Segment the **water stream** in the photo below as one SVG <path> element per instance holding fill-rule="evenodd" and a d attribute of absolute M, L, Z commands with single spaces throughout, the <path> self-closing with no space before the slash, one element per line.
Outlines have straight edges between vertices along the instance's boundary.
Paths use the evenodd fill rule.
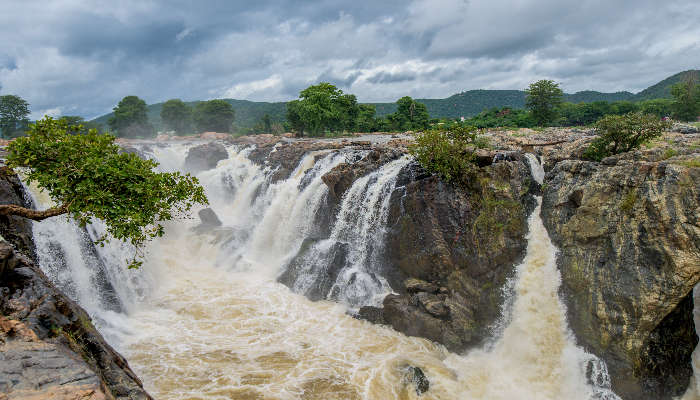
<path fill-rule="evenodd" d="M 35 237 L 43 270 L 89 312 L 106 338 L 124 355 L 156 399 L 441 399 L 616 399 L 604 364 L 577 347 L 567 326 L 565 307 L 557 295 L 561 277 L 556 266 L 556 251 L 540 219 L 540 198 L 529 220 L 527 256 L 516 268 L 511 300 L 503 314 L 502 328 L 487 347 L 456 355 L 427 340 L 405 336 L 389 328 L 354 319 L 346 312 L 362 304 L 373 304 L 391 289 L 381 275 L 380 257 L 389 197 L 395 187 L 397 174 L 410 160 L 401 158 L 356 181 L 344 196 L 328 238 L 314 242 L 315 250 L 307 253 L 309 267 L 290 288 L 276 281 L 307 239 L 324 236 L 314 217 L 328 196 L 321 176 L 346 158 L 340 151 L 307 154 L 288 179 L 272 183 L 270 170 L 251 163 L 246 149 L 230 147 L 230 158 L 198 175 L 223 226 L 209 230 L 197 230 L 198 218 L 166 224 L 166 236 L 151 243 L 141 271 L 127 271 L 123 267 L 128 247 L 113 243 L 104 248 L 90 248 L 87 237 L 97 237 L 103 228 L 94 223 L 85 232 L 63 217 L 35 224 Z M 322 257 L 329 243 L 342 243 L 348 253 L 325 300 L 312 301 L 303 296 L 309 278 L 326 271 L 314 268 L 313 257 Z M 155 147 L 148 155 L 162 162 L 164 170 L 183 168 L 187 145 Z M 430 389 L 419 397 L 406 373 L 408 365 L 422 368 L 430 382 Z M 541 182 L 544 172 L 534 156 L 529 158 L 534 178 Z M 47 207 L 49 202 L 34 188 L 29 188 L 36 205 Z"/>

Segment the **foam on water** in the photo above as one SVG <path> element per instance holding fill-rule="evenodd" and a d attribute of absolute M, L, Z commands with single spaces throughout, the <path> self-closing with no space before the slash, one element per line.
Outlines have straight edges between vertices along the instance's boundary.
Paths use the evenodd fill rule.
<path fill-rule="evenodd" d="M 389 198 L 395 187 L 397 173 L 410 161 L 401 158 L 356 181 L 344 196 L 330 238 L 348 244 L 350 261 L 335 283 L 338 302 L 310 301 L 274 280 L 305 239 L 315 233 L 314 214 L 328 194 L 320 176 L 345 159 L 340 152 L 308 153 L 288 179 L 272 183 L 270 170 L 250 162 L 246 149 L 230 147 L 230 159 L 219 162 L 217 168 L 198 175 L 223 226 L 210 232 L 193 231 L 198 219 L 167 223 L 165 237 L 150 243 L 144 265 L 139 272 L 125 271 L 119 261 L 129 249 L 114 243 L 97 251 L 118 298 L 126 304 L 121 312 L 109 311 L 97 300 L 100 292 L 91 289 L 90 260 L 48 252 L 40 265 L 48 271 L 56 257 L 64 257 L 63 269 L 51 275 L 52 279 L 80 289 L 73 295 L 98 321 L 99 328 L 127 359 L 154 397 L 161 399 L 414 399 L 418 396 L 406 373 L 408 365 L 422 368 L 430 382 L 430 389 L 420 399 L 615 399 L 604 364 L 577 347 L 567 326 L 565 308 L 557 295 L 561 279 L 556 266 L 556 251 L 540 218 L 541 198 L 530 218 L 526 259 L 516 269 L 511 300 L 504 311 L 502 328 L 489 346 L 462 355 L 449 353 L 441 346 L 350 317 L 345 311 L 359 297 L 364 301 L 389 287 L 366 285 L 353 286 L 346 274 L 360 272 L 381 278 L 376 255 L 381 248 Z M 188 146 L 154 147 L 151 156 L 163 162 L 163 169 L 181 169 Z M 72 222 L 56 218 L 45 233 L 34 233 L 38 242 L 61 234 Z M 66 235 L 59 238 L 63 247 L 83 247 L 85 238 L 73 240 Z M 535 157 L 528 157 L 536 180 L 545 175 Z M 97 224 L 87 230 L 95 238 L 102 228 Z"/>

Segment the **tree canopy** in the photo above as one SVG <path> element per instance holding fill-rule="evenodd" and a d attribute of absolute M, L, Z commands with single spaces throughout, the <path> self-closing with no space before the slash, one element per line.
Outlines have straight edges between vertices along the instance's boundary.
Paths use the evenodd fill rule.
<path fill-rule="evenodd" d="M 305 131 L 309 136 L 319 136 L 327 130 L 334 132 L 354 129 L 356 120 L 360 110 L 355 96 L 351 94 L 345 94 L 335 86 L 325 81 L 318 84 L 310 86 L 300 92 L 299 99 L 287 103 L 287 119 L 292 127 L 298 134 L 303 136 Z"/>
<path fill-rule="evenodd" d="M 154 135 L 154 130 L 148 121 L 147 109 L 145 101 L 136 96 L 125 96 L 113 110 L 115 115 L 109 119 L 108 124 L 113 132 L 122 137 L 146 137 Z"/>
<path fill-rule="evenodd" d="M 690 75 L 683 81 L 672 86 L 671 93 L 674 99 L 672 107 L 673 111 L 673 117 L 683 121 L 695 121 L 700 114 L 700 87 L 695 80 L 694 76 Z"/>
<path fill-rule="evenodd" d="M 3 138 L 12 138 L 21 134 L 26 128 L 29 122 L 28 117 L 30 112 L 28 102 L 16 95 L 5 95 L 0 97 L 0 130 Z"/>
<path fill-rule="evenodd" d="M 525 91 L 527 95 L 526 100 L 526 106 L 531 112 L 533 117 L 538 125 L 544 126 L 554 121 L 557 116 L 557 110 L 562 101 L 563 93 L 558 84 L 551 80 L 541 80 L 531 84 Z"/>
<path fill-rule="evenodd" d="M 133 244 L 137 252 L 129 264 L 129 268 L 141 266 L 142 247 L 147 241 L 164 233 L 162 222 L 184 215 L 196 204 L 207 204 L 207 198 L 196 177 L 177 173 L 160 173 L 153 170 L 158 164 L 154 161 L 141 159 L 133 154 L 123 152 L 114 142 L 115 137 L 108 134 L 100 134 L 94 129 L 88 130 L 81 126 L 69 126 L 66 120 L 57 120 L 47 117 L 29 126 L 26 136 L 18 138 L 9 145 L 7 161 L 10 167 L 27 167 L 26 178 L 28 182 L 35 182 L 50 195 L 56 206 L 44 211 L 36 211 L 13 205 L 0 205 L 0 215 L 16 215 L 38 220 L 66 213 L 84 227 L 95 218 L 103 220 L 107 227 L 107 234 L 97 241 L 102 244 L 112 237 Z"/>
<path fill-rule="evenodd" d="M 405 96 L 397 100 L 397 111 L 387 117 L 390 125 L 393 130 L 421 130 L 426 129 L 429 125 L 429 121 L 430 117 L 425 104 L 418 102 L 408 96 Z"/>
<path fill-rule="evenodd" d="M 198 131 L 202 132 L 209 131 L 231 133 L 235 116 L 235 112 L 231 104 L 223 100 L 217 99 L 198 103 L 195 107 L 193 114 L 193 118 Z"/>
<path fill-rule="evenodd" d="M 165 102 L 162 107 L 160 114 L 165 129 L 175 131 L 176 134 L 180 135 L 188 133 L 192 130 L 192 109 L 180 99 L 172 99 Z"/>
<path fill-rule="evenodd" d="M 608 156 L 629 151 L 639 147 L 642 144 L 661 135 L 665 130 L 669 128 L 670 122 L 660 120 L 656 115 L 647 115 L 640 113 L 630 113 L 623 115 L 608 115 L 597 122 L 595 126 L 597 134 L 597 137 L 585 151 L 583 156 L 589 159 L 599 161 Z"/>

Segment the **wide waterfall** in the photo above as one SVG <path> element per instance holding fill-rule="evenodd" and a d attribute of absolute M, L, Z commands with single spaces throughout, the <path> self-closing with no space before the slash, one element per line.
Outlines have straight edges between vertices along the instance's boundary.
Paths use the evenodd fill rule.
<path fill-rule="evenodd" d="M 388 328 L 352 318 L 348 313 L 361 305 L 376 304 L 392 289 L 382 275 L 382 245 L 390 195 L 396 188 L 398 174 L 412 160 L 402 157 L 355 181 L 343 196 L 331 225 L 318 224 L 317 215 L 328 199 L 328 189 L 320 177 L 350 156 L 347 149 L 306 153 L 288 179 L 273 181 L 274 170 L 257 165 L 248 158 L 252 148 L 229 146 L 229 158 L 219 162 L 216 168 L 198 174 L 222 226 L 202 227 L 198 218 L 167 223 L 165 236 L 149 244 L 144 264 L 139 271 L 125 270 L 123 261 L 131 254 L 128 246 L 113 242 L 103 248 L 90 246 L 89 238 L 97 238 L 103 230 L 98 221 L 83 230 L 64 217 L 34 224 L 40 267 L 90 313 L 102 333 L 128 360 L 154 398 L 163 399 L 532 399 L 616 399 L 604 364 L 577 346 L 567 325 L 565 308 L 558 295 L 560 276 L 556 266 L 556 251 L 540 218 L 541 197 L 530 217 L 527 254 L 511 282 L 511 297 L 504 307 L 501 327 L 486 347 L 457 355 L 427 340 L 406 336 Z M 160 161 L 163 170 L 183 169 L 188 144 L 144 146 L 141 152 Z M 407 371 L 418 366 L 430 381 L 430 389 L 419 397 Z M 541 184 L 544 173 L 537 159 L 529 155 L 533 177 Z M 29 187 L 36 207 L 51 206 L 41 192 Z M 296 268 L 284 286 L 277 281 L 292 268 Z M 303 295 L 315 290 L 317 302 Z M 330 263 L 335 269 L 328 281 Z"/>

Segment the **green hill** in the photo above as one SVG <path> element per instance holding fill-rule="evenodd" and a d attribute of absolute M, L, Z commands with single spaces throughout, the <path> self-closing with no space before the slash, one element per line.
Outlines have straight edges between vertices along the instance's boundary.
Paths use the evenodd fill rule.
<path fill-rule="evenodd" d="M 696 82 L 700 82 L 700 70 L 688 70 L 676 74 L 663 80 L 660 82 L 647 88 L 640 92 L 635 96 L 635 100 L 646 100 L 658 98 L 671 98 L 670 90 L 671 86 L 675 85 L 688 77 L 695 77 Z"/>
<path fill-rule="evenodd" d="M 438 118 L 448 118 L 471 117 L 487 109 L 498 107 L 524 108 L 526 93 L 521 90 L 480 90 L 468 90 L 443 99 L 416 99 L 425 104 L 431 117 Z M 636 94 L 625 92 L 606 93 L 595 91 L 582 91 L 572 94 L 565 94 L 564 100 L 572 103 L 603 101 L 611 102 L 624 100 L 633 101 L 670 97 L 670 87 L 689 74 L 693 74 L 696 78 L 700 78 L 700 70 L 689 70 L 674 75 Z M 255 102 L 244 100 L 224 99 L 232 105 L 236 112 L 235 125 L 240 128 L 249 128 L 256 124 L 265 114 L 269 114 L 273 122 L 280 122 L 285 121 L 286 103 L 282 102 L 271 103 L 267 102 Z M 147 106 L 149 119 L 157 130 L 162 130 L 160 115 L 163 102 Z M 385 116 L 396 111 L 396 103 L 368 103 L 375 105 L 378 116 Z M 97 118 L 93 120 L 107 127 L 107 120 L 113 115 L 110 113 Z M 186 103 L 192 106 L 196 105 L 198 101 Z"/>

